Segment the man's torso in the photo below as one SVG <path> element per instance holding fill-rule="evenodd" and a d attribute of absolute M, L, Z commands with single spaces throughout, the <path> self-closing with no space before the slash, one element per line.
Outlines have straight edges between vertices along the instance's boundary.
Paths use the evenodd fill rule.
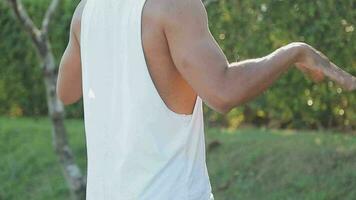
<path fill-rule="evenodd" d="M 163 23 L 163 19 L 167 11 L 166 12 L 169 1 L 157 0 L 147 0 L 144 7 L 142 15 L 142 42 L 148 69 L 159 94 L 167 106 L 169 108 L 173 111 L 180 114 L 192 114 L 197 93 L 196 95 L 193 89 L 183 78 L 177 69 L 174 64 L 169 50 L 169 46 L 164 32 Z M 79 17 L 78 18 L 79 23 L 77 23 L 74 32 L 80 42 L 80 28 L 81 14 L 86 3 L 84 0 L 78 8 Z"/>

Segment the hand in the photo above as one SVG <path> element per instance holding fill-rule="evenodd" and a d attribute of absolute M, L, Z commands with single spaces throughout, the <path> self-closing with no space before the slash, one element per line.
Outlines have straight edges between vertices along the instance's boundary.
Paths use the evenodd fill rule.
<path fill-rule="evenodd" d="M 333 63 L 323 54 L 315 49 L 311 46 L 303 43 L 301 43 L 301 52 L 299 57 L 296 63 L 297 68 L 307 75 L 311 77 L 315 82 L 319 82 L 323 80 L 325 76 L 329 78 L 339 84 L 344 90 L 351 91 L 356 89 L 356 78 L 350 74 L 346 72 Z"/>

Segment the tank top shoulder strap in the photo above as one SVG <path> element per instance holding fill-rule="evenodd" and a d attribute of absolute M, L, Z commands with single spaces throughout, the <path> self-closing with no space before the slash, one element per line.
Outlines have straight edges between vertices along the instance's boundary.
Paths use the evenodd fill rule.
<path fill-rule="evenodd" d="M 136 4 L 136 11 L 138 16 L 137 19 L 138 24 L 140 31 L 138 31 L 140 44 L 139 54 L 142 54 L 144 62 L 143 68 L 141 70 L 145 75 L 145 84 L 149 85 L 150 91 L 154 97 L 154 101 L 159 104 L 159 105 L 163 110 L 166 113 L 174 118 L 181 119 L 189 121 L 190 120 L 196 115 L 198 115 L 196 113 L 202 112 L 202 99 L 198 96 L 197 95 L 192 114 L 180 114 L 175 112 L 168 107 L 163 100 L 154 84 L 154 83 L 150 74 L 148 70 L 148 65 L 145 56 L 143 48 L 142 37 L 142 16 L 144 8 L 147 2 L 147 0 L 135 0 L 134 2 L 139 4 Z"/>

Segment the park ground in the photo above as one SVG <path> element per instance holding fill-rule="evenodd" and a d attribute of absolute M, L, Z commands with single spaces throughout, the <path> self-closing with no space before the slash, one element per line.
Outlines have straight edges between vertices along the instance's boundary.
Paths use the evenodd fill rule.
<path fill-rule="evenodd" d="M 259 128 L 243 128 L 236 130 L 227 130 L 216 128 L 206 128 L 207 152 L 207 164 L 214 195 L 216 200 L 334 200 L 356 200 L 356 136 L 334 131 L 313 131 L 275 130 Z M 46 118 L 19 118 L 15 119 L 0 117 L 0 200 L 15 200 L 68 200 L 68 190 L 52 147 L 50 121 Z M 75 154 L 78 163 L 84 172 L 86 168 L 86 153 L 83 121 L 76 119 L 66 120 L 71 146 Z"/>

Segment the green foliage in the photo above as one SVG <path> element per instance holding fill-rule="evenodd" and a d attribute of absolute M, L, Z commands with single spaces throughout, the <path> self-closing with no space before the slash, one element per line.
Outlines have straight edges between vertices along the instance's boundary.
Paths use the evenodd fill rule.
<path fill-rule="evenodd" d="M 303 41 L 317 48 L 329 56 L 332 61 L 353 74 L 356 74 L 356 40 L 354 28 L 356 19 L 355 1 L 342 1 L 328 0 L 306 1 L 269 0 L 265 1 L 222 0 L 212 4 L 208 8 L 210 29 L 227 56 L 230 62 L 266 55 L 275 49 L 292 41 Z M 356 93 L 344 93 L 338 86 L 331 82 L 326 81 L 319 86 L 304 77 L 298 70 L 292 70 L 287 73 L 269 90 L 262 96 L 247 105 L 238 108 L 227 116 L 219 116 L 214 118 L 222 123 L 226 123 L 234 129 L 243 117 L 243 121 L 258 124 L 266 124 L 272 127 L 294 128 L 299 127 L 319 128 L 324 127 L 336 127 L 350 128 L 356 126 Z"/>
<path fill-rule="evenodd" d="M 356 196 L 356 171 L 356 136 L 330 132 L 279 131 L 259 129 L 241 129 L 237 131 L 226 131 L 219 129 L 208 129 L 206 133 L 207 145 L 213 141 L 221 145 L 208 145 L 207 164 L 213 191 L 215 198 L 221 200 L 249 199 L 254 200 L 258 199 L 271 200 L 286 199 L 297 200 L 301 199 L 310 200 L 340 199 L 347 200 L 354 200 Z M 13 200 L 21 199 L 32 200 L 64 200 L 69 198 L 69 191 L 54 152 L 52 144 L 50 119 L 46 118 L 35 119 L 29 118 L 17 118 L 13 119 L 0 117 L 0 153 L 1 157 L 0 168 L 0 199 Z M 66 120 L 66 125 L 68 129 L 70 145 L 76 156 L 77 162 L 84 173 L 86 169 L 86 153 L 84 127 L 83 120 Z"/>
<path fill-rule="evenodd" d="M 266 55 L 276 48 L 293 41 L 304 41 L 314 46 L 330 57 L 337 65 L 356 75 L 356 45 L 355 30 L 356 12 L 354 0 L 339 1 L 333 0 L 299 1 L 275 0 L 258 0 L 254 1 L 240 0 L 220 0 L 212 3 L 208 6 L 209 22 L 211 31 L 231 62 Z M 356 93 L 346 93 L 331 82 L 326 81 L 319 86 L 306 79 L 298 70 L 290 70 L 263 95 L 251 103 L 237 108 L 225 116 L 220 115 L 207 108 L 205 110 L 207 120 L 214 125 L 221 125 L 236 128 L 242 123 L 253 123 L 257 125 L 266 125 L 270 127 L 295 128 L 306 127 L 310 128 L 333 127 L 348 129 L 356 127 Z M 38 64 L 34 49 L 29 39 L 12 15 L 5 3 L 0 1 L 0 105 L 0 114 L 13 115 L 45 115 L 47 111 L 44 88 L 41 78 L 41 71 Z M 58 61 L 65 47 L 68 37 L 70 20 L 77 1 L 63 0 L 51 26 L 51 32 L 50 37 L 55 55 Z M 39 24 L 45 10 L 48 5 L 49 0 L 23 0 L 36 24 Z M 75 117 L 82 116 L 82 102 L 67 108 L 68 117 Z"/>
<path fill-rule="evenodd" d="M 0 114 L 14 116 L 29 115 L 33 116 L 46 115 L 47 110 L 44 85 L 41 74 L 42 73 L 36 53 L 36 50 L 28 36 L 9 8 L 5 1 L 0 1 L 0 92 Z M 53 50 L 58 62 L 68 40 L 70 22 L 75 6 L 78 1 L 72 1 L 66 0 L 61 2 L 59 10 L 58 10 L 50 27 L 50 38 Z M 37 26 L 41 26 L 41 21 L 49 3 L 49 0 L 23 0 L 25 6 L 34 22 Z M 69 108 L 68 113 L 70 115 L 80 116 L 77 111 L 82 107 L 78 104 Z"/>

